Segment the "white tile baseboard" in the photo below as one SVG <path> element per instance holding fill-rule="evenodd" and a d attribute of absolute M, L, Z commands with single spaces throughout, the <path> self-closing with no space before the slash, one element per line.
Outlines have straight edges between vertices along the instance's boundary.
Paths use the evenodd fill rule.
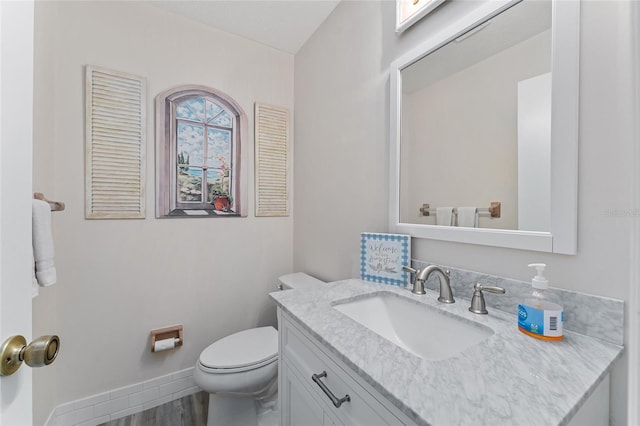
<path fill-rule="evenodd" d="M 193 379 L 193 367 L 138 383 L 63 404 L 54 408 L 44 426 L 93 426 L 134 414 L 201 391 Z"/>

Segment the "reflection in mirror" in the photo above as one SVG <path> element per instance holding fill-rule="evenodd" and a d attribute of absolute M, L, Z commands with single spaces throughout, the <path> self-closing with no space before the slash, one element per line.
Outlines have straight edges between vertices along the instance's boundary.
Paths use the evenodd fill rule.
<path fill-rule="evenodd" d="M 483 228 L 550 232 L 551 211 L 550 178 L 551 132 L 551 106 L 552 6 L 550 1 L 525 0 L 465 33 L 401 70 L 401 121 L 399 209 L 401 223 L 438 225 L 436 208 L 449 206 L 455 208 L 453 225 L 475 226 L 457 221 L 455 213 L 463 207 L 478 207 L 477 226 Z M 501 202 L 501 217 L 492 217 L 488 210 L 491 202 Z M 422 206 L 430 204 L 430 215 Z"/>

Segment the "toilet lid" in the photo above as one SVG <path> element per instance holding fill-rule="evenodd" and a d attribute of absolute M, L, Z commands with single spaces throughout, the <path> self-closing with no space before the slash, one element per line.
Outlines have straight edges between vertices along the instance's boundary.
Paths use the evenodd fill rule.
<path fill-rule="evenodd" d="M 200 363 L 205 367 L 217 369 L 227 369 L 244 367 L 262 363 L 277 358 L 278 350 L 278 334 L 274 327 L 270 326 L 245 330 L 225 337 L 215 342 L 206 348 L 200 355 Z"/>

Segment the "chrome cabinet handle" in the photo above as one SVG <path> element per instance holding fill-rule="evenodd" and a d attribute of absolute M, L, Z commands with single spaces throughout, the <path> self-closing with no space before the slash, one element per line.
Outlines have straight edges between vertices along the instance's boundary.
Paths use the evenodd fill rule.
<path fill-rule="evenodd" d="M 337 398 L 326 385 L 325 383 L 321 381 L 321 377 L 327 377 L 326 371 L 321 372 L 323 373 L 317 374 L 312 374 L 312 379 L 321 389 L 329 398 L 335 407 L 338 408 L 345 402 L 349 402 L 351 397 L 347 394 L 341 398 Z"/>

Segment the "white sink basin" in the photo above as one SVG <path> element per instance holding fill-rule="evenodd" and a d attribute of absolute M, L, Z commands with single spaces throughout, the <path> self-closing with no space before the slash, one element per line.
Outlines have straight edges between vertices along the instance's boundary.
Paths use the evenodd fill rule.
<path fill-rule="evenodd" d="M 419 357 L 430 360 L 439 360 L 448 358 L 484 340 L 493 334 L 492 330 L 488 327 L 447 314 L 427 306 L 391 293 L 379 292 L 367 297 L 343 303 L 339 302 L 332 307 L 395 344 Z"/>

